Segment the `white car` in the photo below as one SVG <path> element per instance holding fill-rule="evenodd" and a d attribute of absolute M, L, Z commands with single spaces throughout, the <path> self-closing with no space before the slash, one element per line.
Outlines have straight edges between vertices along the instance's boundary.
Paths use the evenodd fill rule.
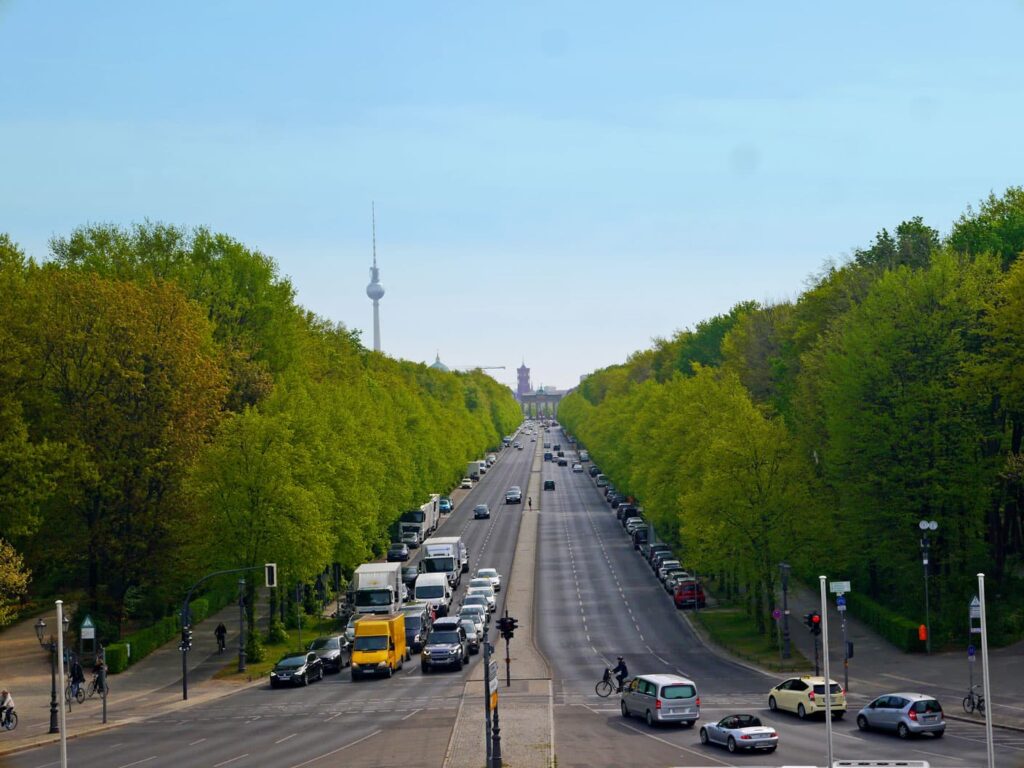
<path fill-rule="evenodd" d="M 575 473 L 582 473 L 583 469 L 582 464 L 578 463 L 576 463 L 572 465 L 572 471 Z"/>
<path fill-rule="evenodd" d="M 500 591 L 502 579 L 500 574 L 493 568 L 481 568 L 477 570 L 474 579 L 481 578 L 486 578 L 490 580 L 491 585 L 495 592 Z"/>
<path fill-rule="evenodd" d="M 468 477 L 464 477 L 461 481 L 460 486 L 461 489 L 472 489 L 473 485 L 472 479 Z"/>
<path fill-rule="evenodd" d="M 496 609 L 496 598 L 492 587 L 491 587 L 489 579 L 473 579 L 468 587 L 466 595 L 468 597 L 475 595 L 483 595 L 487 602 L 488 610 L 492 612 Z"/>
<path fill-rule="evenodd" d="M 487 615 L 486 610 L 481 606 L 463 606 L 458 615 L 459 620 L 469 620 L 473 621 L 477 628 L 478 636 L 483 637 L 485 632 L 486 623 L 485 618 Z"/>

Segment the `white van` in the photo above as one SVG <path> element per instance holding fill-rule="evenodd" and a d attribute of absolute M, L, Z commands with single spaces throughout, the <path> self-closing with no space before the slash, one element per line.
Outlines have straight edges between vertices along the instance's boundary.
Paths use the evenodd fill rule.
<path fill-rule="evenodd" d="M 596 487 L 608 487 L 608 481 L 607 477 L 603 474 L 598 474 L 596 477 Z"/>
<path fill-rule="evenodd" d="M 452 599 L 452 591 L 447 575 L 443 573 L 421 573 L 416 580 L 414 588 L 414 600 L 427 604 L 429 610 L 433 611 L 438 617 L 447 615 Z"/>

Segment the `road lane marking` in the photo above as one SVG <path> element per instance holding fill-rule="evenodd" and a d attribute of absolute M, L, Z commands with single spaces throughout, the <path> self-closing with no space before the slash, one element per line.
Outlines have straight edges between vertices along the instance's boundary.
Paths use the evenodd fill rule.
<path fill-rule="evenodd" d="M 119 768 L 128 768 L 148 762 L 157 758 L 156 754 L 147 758 L 132 762 L 118 767 Z"/>
<path fill-rule="evenodd" d="M 345 713 L 341 712 L 338 712 L 327 718 L 324 722 L 329 722 Z"/>
<path fill-rule="evenodd" d="M 222 766 L 232 763 L 249 756 L 248 753 L 223 761 L 214 765 L 213 768 L 219 768 Z M 121 768 L 127 768 L 125 765 Z"/>
<path fill-rule="evenodd" d="M 331 751 L 292 766 L 289 768 L 301 768 L 328 757 L 371 738 L 376 735 L 380 734 L 382 731 L 379 729 L 369 734 L 354 741 L 344 745 Z"/>
<path fill-rule="evenodd" d="M 697 751 L 682 745 L 677 744 L 649 733 L 647 733 L 631 725 L 616 721 L 615 725 L 625 728 L 643 736 L 647 737 L 676 749 L 698 756 L 705 760 L 712 760 L 721 765 L 726 766 L 730 766 L 730 764 L 712 757 L 704 752 Z"/>
<path fill-rule="evenodd" d="M 934 757 L 937 757 L 945 759 L 951 759 L 961 761 L 964 759 L 957 757 L 935 753 L 933 753 L 921 750 L 913 750 L 913 751 Z"/>
<path fill-rule="evenodd" d="M 274 742 L 275 744 L 279 744 L 284 742 L 290 739 L 295 737 L 298 733 L 292 733 L 287 736 L 280 739 Z"/>
<path fill-rule="evenodd" d="M 189 743 L 188 747 L 189 746 L 193 746 L 201 743 L 208 740 L 204 737 Z"/>
<path fill-rule="evenodd" d="M 415 709 L 403 717 L 402 716 L 401 721 L 404 721 L 410 718 L 414 715 L 418 713 L 422 709 Z"/>

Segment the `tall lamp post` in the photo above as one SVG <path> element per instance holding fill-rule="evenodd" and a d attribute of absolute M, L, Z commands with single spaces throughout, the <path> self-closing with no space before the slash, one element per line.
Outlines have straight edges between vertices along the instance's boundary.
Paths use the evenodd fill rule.
<path fill-rule="evenodd" d="M 48 641 L 44 640 L 47 625 L 44 619 L 40 618 L 34 626 L 40 646 L 50 652 L 51 670 L 51 686 L 50 719 L 49 734 L 59 733 L 58 716 L 57 685 L 56 680 L 57 648 L 56 638 L 51 634 Z M 62 632 L 66 634 L 70 624 L 70 619 L 65 615 L 62 622 Z"/>
<path fill-rule="evenodd" d="M 781 574 L 782 598 L 783 603 L 782 610 L 782 629 L 783 651 L 783 658 L 788 660 L 791 656 L 791 641 L 789 627 L 788 588 L 789 577 L 791 566 L 785 562 L 781 562 L 779 566 Z"/>
<path fill-rule="evenodd" d="M 926 653 L 930 654 L 930 642 L 931 638 L 930 623 L 930 611 L 929 590 L 928 586 L 929 578 L 929 558 L 930 542 L 927 533 L 936 531 L 939 524 L 935 521 L 920 520 L 919 523 L 919 528 L 922 532 L 922 537 L 920 543 L 924 573 L 925 621 L 925 633 Z"/>

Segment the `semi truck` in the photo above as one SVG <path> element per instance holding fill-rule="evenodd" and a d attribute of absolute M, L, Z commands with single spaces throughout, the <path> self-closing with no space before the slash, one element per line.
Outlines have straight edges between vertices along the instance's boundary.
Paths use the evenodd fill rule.
<path fill-rule="evenodd" d="M 352 587 L 356 612 L 362 614 L 393 614 L 400 611 L 404 602 L 403 598 L 405 589 L 401 574 L 402 562 L 382 563 L 377 562 L 360 565 L 353 574 Z"/>
<path fill-rule="evenodd" d="M 475 481 L 479 480 L 481 475 L 480 470 L 480 463 L 477 461 L 472 461 L 467 464 L 466 475 Z"/>
<path fill-rule="evenodd" d="M 447 575 L 450 584 L 454 587 L 458 585 L 461 579 L 461 574 L 468 571 L 468 553 L 461 537 L 434 537 L 425 541 L 422 548 L 423 557 L 420 563 L 420 572 L 425 573 L 443 573 Z"/>
<path fill-rule="evenodd" d="M 429 500 L 417 509 L 406 511 L 400 516 L 400 535 L 412 531 L 418 533 L 418 542 L 422 544 L 437 528 L 440 517 L 439 502 L 440 494 L 431 494 Z"/>

